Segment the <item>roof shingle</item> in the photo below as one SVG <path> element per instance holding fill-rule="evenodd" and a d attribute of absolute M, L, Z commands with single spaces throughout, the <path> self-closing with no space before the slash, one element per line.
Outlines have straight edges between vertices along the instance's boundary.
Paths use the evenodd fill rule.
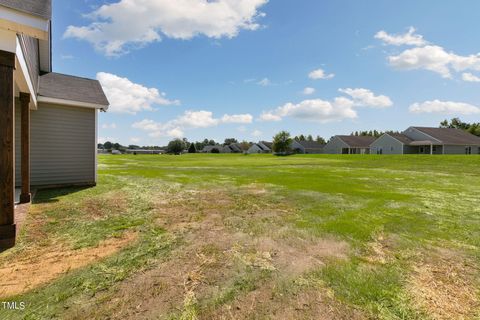
<path fill-rule="evenodd" d="M 0 5 L 13 9 L 29 14 L 41 17 L 42 18 L 50 20 L 52 15 L 51 0 L 0 0 Z"/>
<path fill-rule="evenodd" d="M 100 81 L 56 73 L 48 73 L 41 76 L 38 95 L 45 97 L 60 99 L 86 103 L 89 103 L 107 107 L 110 104 L 99 82 Z"/>
<path fill-rule="evenodd" d="M 356 148 L 369 148 L 371 143 L 372 143 L 378 138 L 371 136 L 355 136 L 349 135 L 351 136 L 343 135 L 338 135 L 337 137 L 339 138 L 351 147 Z"/>
<path fill-rule="evenodd" d="M 480 145 L 480 138 L 463 130 L 452 128 L 443 128 L 421 127 L 412 127 L 440 141 L 444 144 L 449 145 Z"/>

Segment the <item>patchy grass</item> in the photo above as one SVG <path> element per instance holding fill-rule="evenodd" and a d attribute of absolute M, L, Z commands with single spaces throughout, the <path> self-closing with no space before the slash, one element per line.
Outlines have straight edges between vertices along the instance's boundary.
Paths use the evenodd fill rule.
<path fill-rule="evenodd" d="M 474 319 L 479 316 L 480 242 L 480 158 L 475 156 L 359 156 L 301 155 L 289 157 L 275 157 L 268 155 L 196 155 L 177 156 L 100 156 L 99 185 L 90 189 L 75 188 L 39 191 L 28 216 L 17 247 L 0 255 L 1 299 L 7 301 L 26 301 L 25 311 L 0 310 L 0 318 L 135 319 L 155 318 L 162 319 L 310 319 L 322 314 L 325 319 Z"/>

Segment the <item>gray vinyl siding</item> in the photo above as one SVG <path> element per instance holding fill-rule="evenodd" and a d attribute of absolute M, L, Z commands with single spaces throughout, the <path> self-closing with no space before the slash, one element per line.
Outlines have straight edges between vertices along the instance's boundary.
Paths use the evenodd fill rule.
<path fill-rule="evenodd" d="M 31 112 L 31 186 L 38 186 L 84 184 L 94 184 L 96 167 L 95 117 L 96 109 L 71 107 L 44 104 L 40 104 L 37 110 Z M 16 175 L 17 179 L 17 185 L 21 184 L 20 175 Z M 17 165 L 17 171 L 20 171 L 20 164 L 18 160 Z M 20 145 L 18 141 L 17 151 Z"/>
<path fill-rule="evenodd" d="M 444 154 L 466 154 L 466 148 L 469 146 L 465 145 L 445 145 L 444 148 Z M 472 154 L 479 154 L 480 152 L 480 146 L 476 145 L 476 146 L 473 145 L 469 147 L 473 148 L 472 149 Z"/>
<path fill-rule="evenodd" d="M 394 138 L 389 135 L 385 134 L 380 137 L 372 143 L 371 148 L 371 154 L 375 154 L 379 153 L 384 154 L 404 154 L 403 143 Z"/>
<path fill-rule="evenodd" d="M 342 154 L 342 149 L 345 148 L 349 148 L 349 146 L 339 138 L 337 137 L 332 137 L 329 142 L 325 145 L 324 150 L 325 153 L 328 154 Z"/>
<path fill-rule="evenodd" d="M 301 152 L 299 153 L 305 154 L 306 152 L 305 148 L 299 143 L 295 140 L 293 140 L 292 145 L 292 150 L 298 150 Z"/>

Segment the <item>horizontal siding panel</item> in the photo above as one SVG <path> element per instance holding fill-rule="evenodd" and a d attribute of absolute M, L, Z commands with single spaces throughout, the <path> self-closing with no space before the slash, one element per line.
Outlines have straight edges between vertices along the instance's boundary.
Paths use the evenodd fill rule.
<path fill-rule="evenodd" d="M 96 155 L 95 126 L 95 109 L 60 106 L 47 104 L 40 104 L 37 110 L 31 112 L 31 180 L 32 186 L 54 185 L 84 183 L 95 183 L 95 161 Z M 21 183 L 19 175 L 17 175 L 17 185 Z"/>

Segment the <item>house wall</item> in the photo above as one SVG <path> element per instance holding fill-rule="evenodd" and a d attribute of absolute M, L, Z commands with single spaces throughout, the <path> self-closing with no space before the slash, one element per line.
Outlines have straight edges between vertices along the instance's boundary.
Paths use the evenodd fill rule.
<path fill-rule="evenodd" d="M 467 145 L 445 145 L 444 148 L 444 154 L 466 154 L 466 149 Z M 480 154 L 480 146 L 472 146 L 474 145 L 471 146 L 472 150 L 472 154 Z"/>
<path fill-rule="evenodd" d="M 94 184 L 96 180 L 96 146 L 95 135 L 96 129 L 95 118 L 97 110 L 88 108 L 69 107 L 46 104 L 40 104 L 38 110 L 31 112 L 31 186 L 67 185 L 78 184 Z M 16 129 L 16 185 L 21 186 L 20 163 L 20 129 L 17 124 Z M 16 118 L 20 120 L 20 110 L 16 107 Z"/>
<path fill-rule="evenodd" d="M 247 153 L 251 154 L 254 153 L 263 153 L 263 151 L 260 147 L 259 148 L 257 144 L 252 145 L 248 150 Z"/>
<path fill-rule="evenodd" d="M 349 148 L 349 146 L 339 138 L 337 137 L 332 137 L 329 142 L 325 145 L 324 149 L 324 153 L 329 154 L 342 154 L 342 149 L 345 148 Z"/>
<path fill-rule="evenodd" d="M 324 152 L 324 150 L 322 149 L 315 149 L 307 148 L 306 150 L 305 148 L 305 153 L 308 154 L 323 154 Z"/>
<path fill-rule="evenodd" d="M 306 152 L 305 148 L 299 143 L 295 140 L 293 140 L 292 145 L 292 150 L 298 150 L 301 152 L 299 153 L 305 154 Z"/>
<path fill-rule="evenodd" d="M 403 145 L 404 144 L 387 134 L 385 134 L 380 137 L 371 144 L 371 151 L 370 149 L 371 154 L 403 154 L 404 152 Z"/>

